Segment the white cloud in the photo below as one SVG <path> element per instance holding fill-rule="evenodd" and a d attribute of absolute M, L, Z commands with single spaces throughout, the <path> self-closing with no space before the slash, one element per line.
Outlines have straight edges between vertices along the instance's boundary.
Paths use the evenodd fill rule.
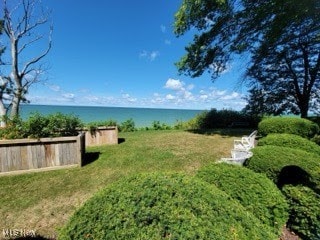
<path fill-rule="evenodd" d="M 51 84 L 50 86 L 49 84 L 47 85 L 49 88 L 50 89 L 53 91 L 57 92 L 61 91 L 61 87 L 57 85 Z"/>
<path fill-rule="evenodd" d="M 165 88 L 173 90 L 182 90 L 184 85 L 185 85 L 185 83 L 179 80 L 174 80 L 176 79 L 169 78 L 166 83 L 164 87 Z"/>
<path fill-rule="evenodd" d="M 169 39 L 165 39 L 164 42 L 166 45 L 171 45 L 171 41 Z"/>
<path fill-rule="evenodd" d="M 157 51 L 153 51 L 151 52 L 149 57 L 150 61 L 154 61 L 159 55 L 159 52 Z"/>
<path fill-rule="evenodd" d="M 127 101 L 131 103 L 136 102 L 137 102 L 138 99 L 136 98 L 131 97 L 128 93 L 124 93 L 123 95 L 122 93 L 122 98 Z"/>
<path fill-rule="evenodd" d="M 151 52 L 144 50 L 139 53 L 139 57 L 145 59 L 149 61 L 154 61 L 160 54 L 160 52 L 156 50 L 150 51 Z"/>
<path fill-rule="evenodd" d="M 223 97 L 220 98 L 223 100 L 231 100 L 236 99 L 240 97 L 240 94 L 236 92 L 232 92 L 231 94 L 223 96 Z"/>
<path fill-rule="evenodd" d="M 167 100 L 175 100 L 176 98 L 176 97 L 170 94 L 167 94 L 166 97 Z"/>

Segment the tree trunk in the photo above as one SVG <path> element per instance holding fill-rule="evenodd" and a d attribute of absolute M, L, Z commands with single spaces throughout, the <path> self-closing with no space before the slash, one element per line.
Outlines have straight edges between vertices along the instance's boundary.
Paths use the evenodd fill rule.
<path fill-rule="evenodd" d="M 1 100 L 0 103 L 0 127 L 5 127 L 6 125 L 5 119 L 7 114 L 7 110 L 3 102 Z"/>
<path fill-rule="evenodd" d="M 13 119 L 17 117 L 19 117 L 19 112 L 22 95 L 22 91 L 21 90 L 17 90 L 14 95 L 12 102 L 12 105 L 10 114 L 10 118 Z"/>
<path fill-rule="evenodd" d="M 306 118 L 308 117 L 309 105 L 309 100 L 305 99 L 303 99 L 300 103 L 299 105 L 301 118 Z"/>

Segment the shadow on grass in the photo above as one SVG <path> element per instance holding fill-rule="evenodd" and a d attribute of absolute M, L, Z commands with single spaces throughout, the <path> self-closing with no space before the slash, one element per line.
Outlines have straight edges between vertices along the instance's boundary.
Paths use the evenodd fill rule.
<path fill-rule="evenodd" d="M 211 135 L 218 134 L 225 137 L 241 137 L 245 135 L 249 135 L 254 130 L 250 128 L 223 128 L 219 129 L 204 129 L 186 130 L 189 132 L 197 134 L 207 135 Z"/>
<path fill-rule="evenodd" d="M 89 164 L 90 164 L 98 159 L 101 153 L 99 152 L 86 152 L 84 157 L 83 166 L 85 166 Z"/>

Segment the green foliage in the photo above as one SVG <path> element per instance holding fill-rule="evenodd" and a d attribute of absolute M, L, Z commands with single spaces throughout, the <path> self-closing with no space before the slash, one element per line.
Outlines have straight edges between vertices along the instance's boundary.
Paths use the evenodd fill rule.
<path fill-rule="evenodd" d="M 311 239 L 313 240 L 320 239 L 320 195 L 315 192 L 309 188 L 301 185 L 297 186 L 288 185 L 283 188 L 284 193 L 287 198 L 290 205 L 290 215 L 289 220 L 287 226 L 294 231 L 300 235 L 302 239 L 308 240 Z"/>
<path fill-rule="evenodd" d="M 109 120 L 105 121 L 97 121 L 88 123 L 84 126 L 91 132 L 93 132 L 99 127 L 105 127 L 114 126 L 118 126 L 117 122 L 114 120 Z"/>
<path fill-rule="evenodd" d="M 17 117 L 12 120 L 8 119 L 5 120 L 6 124 L 6 127 L 4 128 L 0 128 L 0 139 L 15 139 L 24 138 L 25 136 L 24 132 L 23 131 L 23 122 L 19 117 L 18 119 Z"/>
<path fill-rule="evenodd" d="M 172 129 L 172 128 L 164 123 L 161 124 L 160 121 L 153 121 L 152 125 L 152 129 L 155 130 L 168 130 Z"/>
<path fill-rule="evenodd" d="M 266 118 L 261 121 L 258 126 L 259 135 L 264 136 L 265 136 L 272 133 L 285 133 L 298 135 L 305 138 L 309 138 L 309 139 L 315 136 L 319 131 L 319 126 L 311 121 L 306 119 L 295 117 L 272 117 L 270 118 Z"/>
<path fill-rule="evenodd" d="M 292 134 L 288 134 L 285 133 L 281 134 L 270 134 L 263 138 L 258 141 L 258 146 L 270 145 L 282 147 L 288 147 L 296 149 L 300 149 L 306 151 L 310 153 L 314 153 L 320 155 L 320 146 L 319 146 L 314 142 L 300 136 Z"/>
<path fill-rule="evenodd" d="M 296 0 L 287 1 L 271 0 L 262 0 L 250 1 L 242 0 L 234 1 L 212 0 L 208 1 L 204 0 L 193 1 L 189 0 L 183 0 L 180 7 L 175 16 L 174 32 L 178 37 L 191 30 L 194 37 L 191 43 L 185 48 L 186 52 L 176 64 L 180 73 L 183 73 L 192 77 L 197 77 L 208 71 L 214 80 L 227 69 L 230 63 L 237 55 L 250 53 L 246 71 L 247 79 L 251 82 L 252 90 L 256 93 L 261 90 L 261 95 L 254 94 L 254 98 L 250 102 L 256 105 L 257 99 L 259 110 L 272 110 L 273 114 L 289 113 L 300 113 L 303 117 L 307 116 L 309 107 L 313 110 L 318 110 L 319 98 L 319 85 L 315 84 L 319 79 L 318 73 L 320 69 L 318 50 L 320 46 L 319 31 L 319 12 L 320 8 L 318 0 L 308 0 L 308 3 Z M 309 64 L 305 64 L 307 58 Z"/>
<path fill-rule="evenodd" d="M 214 163 L 199 170 L 196 176 L 205 181 L 216 186 L 227 193 L 232 197 L 237 200 L 251 213 L 263 223 L 271 226 L 276 234 L 280 235 L 283 227 L 286 223 L 288 219 L 288 206 L 284 197 L 275 184 L 264 175 L 256 173 L 246 168 L 228 164 L 218 164 Z"/>
<path fill-rule="evenodd" d="M 102 190 L 82 206 L 71 218 L 59 234 L 59 239 L 141 239 L 217 239 L 221 240 L 238 239 L 277 239 L 276 235 L 272 234 L 267 226 L 261 224 L 259 220 L 245 210 L 238 202 L 234 201 L 224 192 L 202 181 L 179 174 L 164 175 L 159 173 L 152 174 L 136 175 L 132 177 L 123 179 Z"/>
<path fill-rule="evenodd" d="M 121 125 L 119 127 L 119 131 L 124 132 L 134 132 L 136 130 L 135 125 L 135 123 L 132 118 L 130 119 L 129 119 L 121 123 Z"/>
<path fill-rule="evenodd" d="M 248 115 L 243 112 L 236 111 L 232 110 L 222 110 L 212 109 L 209 111 L 205 111 L 199 114 L 195 117 L 186 123 L 186 129 L 194 130 L 201 129 L 227 128 L 228 127 L 238 127 L 233 125 L 233 123 L 240 122 L 247 124 L 240 127 L 252 128 L 257 126 L 258 120 L 254 117 Z"/>
<path fill-rule="evenodd" d="M 252 149 L 253 155 L 246 163 L 247 167 L 252 170 L 259 173 L 264 173 L 280 187 L 287 184 L 300 184 L 307 186 L 320 193 L 320 166 L 319 155 L 314 154 L 298 149 L 291 149 L 293 148 L 265 145 L 267 146 L 262 146 Z"/>
<path fill-rule="evenodd" d="M 202 112 L 196 115 L 196 116 L 185 123 L 185 128 L 189 130 L 195 130 L 200 129 L 203 124 L 207 114 L 208 114 L 208 111 L 203 111 L 205 112 Z"/>
<path fill-rule="evenodd" d="M 61 113 L 57 113 L 44 116 L 38 113 L 33 113 L 25 122 L 20 119 L 16 119 L 8 122 L 6 128 L 0 130 L 0 137 L 8 139 L 29 138 L 53 137 L 66 136 L 75 136 L 79 134 L 78 131 L 83 125 L 79 118 L 75 116 L 71 115 L 65 115 Z"/>
<path fill-rule="evenodd" d="M 46 137 L 70 136 L 75 136 L 79 134 L 79 130 L 83 125 L 79 118 L 71 114 L 68 115 L 60 113 L 51 114 L 46 116 L 43 116 L 38 113 L 34 113 L 36 114 L 31 115 L 28 120 L 24 123 L 26 134 L 29 137 L 35 138 Z"/>

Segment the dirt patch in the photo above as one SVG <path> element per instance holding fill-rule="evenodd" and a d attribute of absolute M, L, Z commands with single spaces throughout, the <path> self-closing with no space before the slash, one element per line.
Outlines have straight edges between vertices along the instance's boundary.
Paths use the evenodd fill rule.
<path fill-rule="evenodd" d="M 282 233 L 281 238 L 280 236 L 280 240 L 300 240 L 300 239 L 295 233 L 284 227 Z"/>

